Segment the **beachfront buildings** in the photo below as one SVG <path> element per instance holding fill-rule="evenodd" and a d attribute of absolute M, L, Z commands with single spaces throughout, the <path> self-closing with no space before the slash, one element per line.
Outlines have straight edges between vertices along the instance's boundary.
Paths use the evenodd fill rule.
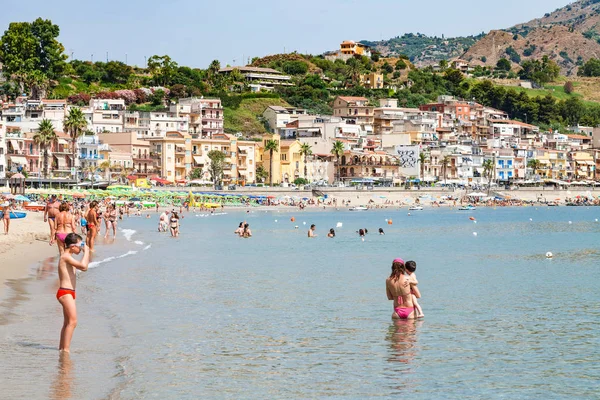
<path fill-rule="evenodd" d="M 27 172 L 28 176 L 32 178 L 42 178 L 44 167 L 44 154 L 43 150 L 34 140 L 35 132 L 24 133 L 19 128 L 6 126 L 6 168 L 10 171 L 19 172 L 24 168 Z M 72 168 L 75 164 L 72 155 L 69 136 L 62 132 L 56 131 L 56 139 L 49 145 L 47 150 L 48 154 L 47 163 L 48 177 L 59 178 L 67 178 L 72 176 Z"/>
<path fill-rule="evenodd" d="M 6 157 L 6 128 L 4 124 L 0 122 L 0 179 L 5 179 L 7 170 Z"/>
<path fill-rule="evenodd" d="M 184 183 L 190 181 L 191 173 L 196 169 L 201 177 L 193 179 L 201 183 L 209 183 L 213 181 L 210 173 L 210 167 L 211 161 L 209 155 L 212 150 L 222 152 L 225 157 L 223 168 L 223 184 L 245 184 L 255 182 L 256 155 L 257 142 L 240 140 L 236 137 L 224 134 L 214 135 L 210 138 L 194 138 L 188 134 L 175 131 L 167 132 L 164 137 L 147 139 L 151 147 L 150 155 L 153 160 L 157 173 L 162 179 L 174 183 Z"/>
<path fill-rule="evenodd" d="M 123 176 L 131 174 L 141 178 L 154 174 L 154 167 L 153 160 L 150 155 L 151 148 L 150 143 L 146 140 L 139 138 L 135 132 L 107 132 L 98 134 L 99 141 L 105 146 L 103 152 L 105 156 L 102 160 L 108 160 L 111 170 L 123 172 Z"/>
<path fill-rule="evenodd" d="M 301 154 L 300 150 L 302 145 L 298 140 L 294 139 L 288 140 L 282 139 L 280 135 L 276 134 L 272 135 L 268 134 L 263 136 L 258 148 L 258 158 L 257 162 L 268 172 L 270 177 L 268 181 L 277 184 L 285 183 L 286 184 L 293 183 L 295 179 L 304 176 L 304 158 Z M 268 140 L 274 140 L 277 144 L 277 150 L 272 152 L 272 163 L 271 160 L 271 152 L 264 149 Z"/>

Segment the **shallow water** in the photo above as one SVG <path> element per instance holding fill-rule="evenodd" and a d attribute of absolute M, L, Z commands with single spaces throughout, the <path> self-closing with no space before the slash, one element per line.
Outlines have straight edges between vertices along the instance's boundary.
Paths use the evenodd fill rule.
<path fill-rule="evenodd" d="M 130 217 L 116 242 L 99 247 L 95 265 L 78 281 L 79 325 L 75 332 L 71 362 L 60 361 L 56 349 L 62 315 L 55 297 L 55 278 L 32 278 L 19 284 L 21 294 L 1 306 L 8 322 L 0 326 L 0 375 L 12 377 L 0 383 L 0 393 L 7 398 L 235 398 L 385 398 L 408 395 L 412 398 L 597 398 L 600 375 L 600 296 L 600 249 L 598 245 L 600 208 L 560 208 L 481 209 L 470 213 L 446 209 L 410 212 L 386 210 L 362 212 L 254 212 L 202 217 L 186 214 L 178 240 L 155 232 L 156 221 Z M 417 322 L 391 322 L 392 305 L 385 296 L 385 282 L 393 257 L 416 260 L 425 319 Z M 231 234 L 244 217 L 249 221 L 255 237 L 245 240 Z M 318 239 L 308 239 L 305 235 L 310 223 L 317 224 Z M 335 240 L 324 237 L 326 232 L 340 222 Z M 363 243 L 355 232 L 365 226 L 370 231 Z M 387 232 L 383 237 L 376 233 L 380 226 Z M 546 259 L 545 252 L 554 252 L 554 259 Z"/>

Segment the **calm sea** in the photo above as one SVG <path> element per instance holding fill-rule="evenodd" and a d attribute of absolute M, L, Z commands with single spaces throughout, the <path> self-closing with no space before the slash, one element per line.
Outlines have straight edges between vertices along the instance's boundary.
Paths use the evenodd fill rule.
<path fill-rule="evenodd" d="M 77 303 L 80 323 L 75 332 L 70 360 L 60 360 L 56 349 L 63 316 L 54 296 L 56 285 L 54 262 L 43 263 L 30 279 L 13 283 L 13 292 L 1 304 L 0 347 L 0 397 L 8 399 L 76 399 L 315 398 L 397 398 L 405 394 L 414 399 L 453 398 L 477 399 L 484 398 L 598 398 L 600 386 L 600 222 L 600 208 L 532 208 L 484 209 L 468 212 L 446 209 L 418 211 L 390 210 L 359 212 L 230 212 L 225 215 L 186 214 L 178 240 L 156 232 L 157 218 L 130 218 L 123 222 L 116 241 L 99 247 L 94 267 L 79 276 Z M 385 285 L 393 257 L 416 260 L 425 319 L 417 322 L 391 322 L 392 303 L 386 300 Z M 254 237 L 242 240 L 232 233 L 244 218 L 250 223 Z M 311 222 L 317 225 L 318 238 L 308 240 L 306 233 Z M 355 233 L 360 227 L 370 231 L 363 243 Z M 337 230 L 334 240 L 324 237 L 331 226 Z M 387 235 L 376 234 L 381 226 Z M 549 250 L 555 258 L 544 257 Z"/>

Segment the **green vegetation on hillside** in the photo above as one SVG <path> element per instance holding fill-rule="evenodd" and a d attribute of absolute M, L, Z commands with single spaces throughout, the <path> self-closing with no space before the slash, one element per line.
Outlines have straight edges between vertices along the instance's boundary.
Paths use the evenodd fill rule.
<path fill-rule="evenodd" d="M 289 107 L 289 104 L 275 95 L 259 98 L 254 97 L 246 98 L 241 98 L 241 96 L 234 101 L 224 101 L 224 129 L 226 133 L 234 133 L 241 132 L 253 135 L 263 134 L 267 132 L 264 122 L 262 120 L 262 115 L 266 108 L 270 106 L 280 106 Z"/>
<path fill-rule="evenodd" d="M 409 33 L 388 40 L 378 41 L 362 41 L 360 42 L 376 49 L 385 55 L 397 55 L 404 54 L 414 63 L 425 62 L 436 64 L 442 60 L 447 60 L 461 55 L 485 35 L 482 33 L 478 35 L 474 36 L 447 38 L 443 37 L 432 37 L 419 33 L 416 34 Z"/>

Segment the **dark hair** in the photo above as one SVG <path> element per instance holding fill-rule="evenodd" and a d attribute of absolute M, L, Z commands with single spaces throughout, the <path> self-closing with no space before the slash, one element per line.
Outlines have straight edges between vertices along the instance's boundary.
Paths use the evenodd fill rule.
<path fill-rule="evenodd" d="M 65 211 L 69 211 L 69 207 L 70 208 L 68 203 L 64 202 L 62 202 L 59 207 L 59 210 L 60 212 Z"/>
<path fill-rule="evenodd" d="M 90 208 L 93 208 L 97 206 L 98 204 L 99 203 L 95 200 L 90 203 Z"/>
<path fill-rule="evenodd" d="M 243 221 L 242 223 L 241 221 L 239 224 L 239 227 L 243 227 L 244 225 Z"/>
<path fill-rule="evenodd" d="M 79 235 L 75 233 L 70 233 L 66 236 L 65 241 L 65 248 L 78 243 L 84 239 Z"/>
<path fill-rule="evenodd" d="M 335 231 L 332 227 L 330 230 L 330 234 L 333 234 L 335 237 Z"/>
<path fill-rule="evenodd" d="M 244 226 L 244 228 L 248 228 L 249 226 L 249 225 L 247 222 Z"/>
<path fill-rule="evenodd" d="M 406 269 L 404 264 L 400 262 L 394 262 L 392 263 L 390 279 L 397 281 L 400 277 L 402 275 L 406 272 Z"/>
<path fill-rule="evenodd" d="M 311 228 L 315 227 L 315 224 L 311 224 Z"/>
<path fill-rule="evenodd" d="M 379 233 L 383 233 L 384 232 L 382 228 L 379 228 Z"/>
<path fill-rule="evenodd" d="M 408 272 L 412 273 L 416 271 L 416 268 L 417 266 L 415 261 L 408 261 L 405 263 L 405 267 Z"/>
<path fill-rule="evenodd" d="M 365 232 L 364 229 L 360 228 L 358 232 L 360 236 L 364 236 Z"/>
<path fill-rule="evenodd" d="M 365 234 L 369 233 L 368 232 L 367 228 L 365 228 L 364 231 Z"/>

